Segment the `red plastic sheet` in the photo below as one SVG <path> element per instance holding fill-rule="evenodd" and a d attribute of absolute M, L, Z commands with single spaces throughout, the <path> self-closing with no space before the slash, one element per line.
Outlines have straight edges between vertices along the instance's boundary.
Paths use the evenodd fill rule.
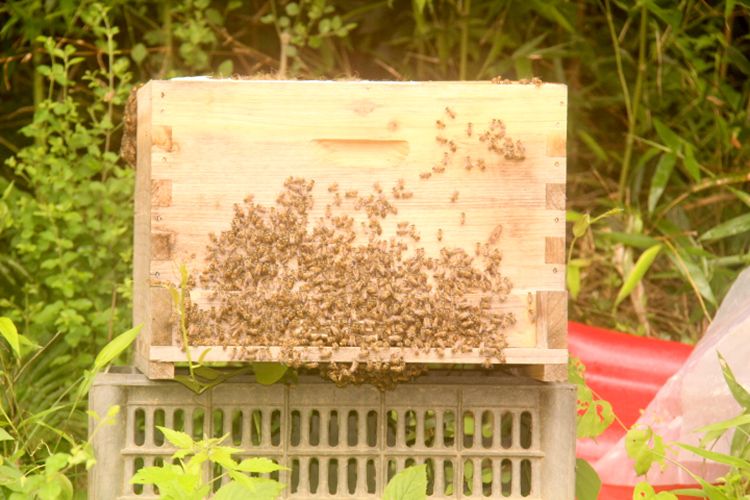
<path fill-rule="evenodd" d="M 578 357 L 586 367 L 586 381 L 593 391 L 601 398 L 610 402 L 615 413 L 625 426 L 632 425 L 662 386 L 682 365 L 692 350 L 690 345 L 636 336 L 570 322 L 568 330 L 569 349 L 572 355 Z M 593 463 L 624 435 L 625 431 L 616 421 L 595 443 L 592 439 L 578 440 L 577 456 Z M 615 487 L 604 484 L 600 496 L 601 500 L 632 500 L 632 488 Z"/>

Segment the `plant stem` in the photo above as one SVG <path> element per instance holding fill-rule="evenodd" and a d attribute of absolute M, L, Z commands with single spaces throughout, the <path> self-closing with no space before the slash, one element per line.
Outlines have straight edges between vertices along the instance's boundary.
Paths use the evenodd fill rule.
<path fill-rule="evenodd" d="M 643 83 L 646 67 L 645 57 L 647 41 L 648 13 L 646 6 L 641 6 L 641 12 L 639 34 L 639 50 L 636 80 L 634 89 L 633 98 L 629 105 L 628 122 L 628 130 L 624 154 L 620 173 L 619 186 L 619 199 L 626 205 L 630 205 L 630 199 L 626 196 L 629 173 L 632 156 L 634 140 L 638 121 L 638 115 L 643 86 Z M 621 67 L 618 67 L 618 71 L 621 71 Z M 611 17 L 608 12 L 608 19 Z"/>
<path fill-rule="evenodd" d="M 459 64 L 459 80 L 466 80 L 467 74 L 468 45 L 469 41 L 469 25 L 471 6 L 471 0 L 463 0 L 463 8 L 460 14 L 462 15 L 461 26 L 460 57 Z"/>

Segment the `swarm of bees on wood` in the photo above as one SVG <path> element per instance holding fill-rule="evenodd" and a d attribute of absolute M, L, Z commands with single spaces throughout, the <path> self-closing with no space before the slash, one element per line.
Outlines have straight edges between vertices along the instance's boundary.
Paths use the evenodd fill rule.
<path fill-rule="evenodd" d="M 444 357 L 446 348 L 462 354 L 476 348 L 485 359 L 485 367 L 501 357 L 506 344 L 503 333 L 517 321 L 512 313 L 498 312 L 497 306 L 507 299 L 513 284 L 500 272 L 501 254 L 496 245 L 503 227 L 498 226 L 486 243 L 477 243 L 471 254 L 462 248 L 442 247 L 438 255 L 428 256 L 419 245 L 421 236 L 415 224 L 397 219 L 393 236 L 383 236 L 388 219 L 398 217 L 397 204 L 414 196 L 403 179 L 385 189 L 376 182 L 370 194 L 332 184 L 325 189 L 331 199 L 320 218 L 312 220 L 314 180 L 296 177 L 287 178 L 274 206 L 262 206 L 249 196 L 242 205 L 236 205 L 230 229 L 217 236 L 211 234 L 207 254 L 207 266 L 199 279 L 201 287 L 210 291 L 208 307 L 200 308 L 191 302 L 187 308 L 189 345 L 237 346 L 244 359 L 261 359 L 270 346 L 281 347 L 281 361 L 291 366 L 315 369 L 337 384 L 370 383 L 385 389 L 425 372 L 425 365 L 407 364 L 398 353 L 384 359 L 381 353 L 390 348 L 407 348 Z M 461 134 L 485 144 L 489 151 L 507 159 L 520 160 L 525 157 L 522 143 L 507 138 L 503 121 L 494 119 L 483 132 L 469 122 Z M 457 112 L 446 106 L 443 118 L 436 121 L 437 141 L 446 149 L 442 162 L 428 172 L 422 172 L 416 182 L 428 180 L 434 174 L 441 175 L 452 162 L 458 139 L 444 139 L 447 125 L 456 120 Z M 359 347 L 359 358 L 345 363 L 332 361 L 332 353 L 344 347 Z M 299 347 L 320 349 L 319 361 L 311 362 L 301 358 Z M 483 172 L 489 163 L 482 159 L 466 159 Z M 460 211 L 460 226 L 467 223 L 466 213 Z M 450 203 L 458 202 L 459 191 L 452 192 Z M 437 242 L 443 242 L 443 229 L 437 229 Z"/>
<path fill-rule="evenodd" d="M 211 291 L 210 309 L 188 308 L 189 344 L 243 346 L 246 356 L 261 353 L 264 347 L 281 346 L 283 361 L 293 366 L 318 366 L 324 375 L 337 383 L 368 382 L 385 388 L 423 372 L 424 367 L 407 365 L 398 357 L 386 360 L 366 355 L 384 348 L 405 347 L 424 352 L 435 348 L 439 354 L 449 348 L 462 353 L 478 347 L 486 358 L 499 357 L 506 342 L 501 332 L 516 322 L 512 314 L 493 311 L 493 305 L 505 301 L 513 285 L 500 273 L 501 255 L 499 249 L 486 245 L 474 256 L 459 248 L 442 248 L 438 257 L 428 257 L 423 248 L 412 248 L 419 238 L 416 226 L 404 220 L 398 223 L 397 234 L 389 239 L 381 238 L 381 222 L 398 214 L 396 204 L 380 188 L 350 201 L 369 221 L 360 228 L 351 215 L 329 211 L 309 228 L 313 204 L 313 181 L 300 178 L 288 178 L 273 207 L 262 206 L 249 197 L 243 206 L 236 206 L 231 228 L 218 236 L 211 236 L 205 270 L 200 277 L 200 286 Z M 307 364 L 296 357 L 295 347 L 333 348 L 358 347 L 363 356 L 354 367 L 343 363 Z"/>

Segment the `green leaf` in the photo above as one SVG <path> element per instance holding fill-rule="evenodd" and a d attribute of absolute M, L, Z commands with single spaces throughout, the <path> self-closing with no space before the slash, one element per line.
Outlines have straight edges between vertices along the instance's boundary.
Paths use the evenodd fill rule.
<path fill-rule="evenodd" d="M 695 158 L 694 154 L 694 150 L 693 146 L 689 144 L 685 144 L 684 152 L 684 156 L 683 163 L 688 174 L 697 182 L 701 180 L 700 166 Z"/>
<path fill-rule="evenodd" d="M 246 500 L 248 497 L 248 489 L 240 483 L 235 481 L 231 481 L 220 488 L 213 497 L 213 500 Z"/>
<path fill-rule="evenodd" d="M 729 430 L 738 428 L 739 426 L 750 425 L 750 414 L 742 414 L 733 418 L 719 422 L 714 423 L 700 428 L 695 431 L 696 432 L 704 433 L 706 435 L 701 440 L 701 444 L 704 445 L 719 438 Z"/>
<path fill-rule="evenodd" d="M 574 223 L 572 230 L 573 233 L 576 238 L 579 238 L 586 234 L 591 222 L 590 216 L 587 212 L 579 219 Z"/>
<path fill-rule="evenodd" d="M 219 65 L 218 70 L 219 75 L 224 76 L 230 76 L 234 73 L 233 62 L 231 59 L 226 59 Z"/>
<path fill-rule="evenodd" d="M 648 199 L 648 211 L 652 213 L 665 189 L 673 170 L 677 157 L 674 153 L 661 155 L 654 172 L 651 183 Z"/>
<path fill-rule="evenodd" d="M 238 471 L 230 470 L 229 473 L 230 477 L 240 484 L 245 492 L 245 498 L 250 498 L 254 500 L 272 500 L 278 497 L 281 492 L 284 488 L 283 484 L 271 479 L 255 477 L 250 477 Z"/>
<path fill-rule="evenodd" d="M 382 500 L 421 500 L 426 499 L 427 482 L 426 465 L 421 465 L 409 467 L 396 474 L 387 485 L 383 494 Z"/>
<path fill-rule="evenodd" d="M 742 470 L 750 472 L 750 462 L 741 458 L 717 452 L 712 451 L 678 442 L 676 445 L 706 459 L 719 463 L 725 464 L 736 468 Z"/>
<path fill-rule="evenodd" d="M 649 428 L 631 428 L 627 433 L 625 439 L 625 444 L 627 455 L 635 461 L 634 467 L 637 475 L 643 475 L 647 473 L 654 462 L 664 464 L 664 460 L 665 450 L 662 438 L 653 434 L 653 431 Z M 653 439 L 653 446 L 650 445 Z"/>
<path fill-rule="evenodd" d="M 673 155 L 679 152 L 681 148 L 682 139 L 663 123 L 659 120 L 655 118 L 654 121 L 654 125 L 657 133 L 665 145 L 670 148 Z"/>
<path fill-rule="evenodd" d="M 680 273 L 693 283 L 698 292 L 702 296 L 712 304 L 716 306 L 716 300 L 712 289 L 704 272 L 698 264 L 696 264 L 684 248 L 677 248 L 676 253 L 671 250 L 668 254 L 673 263 Z"/>
<path fill-rule="evenodd" d="M 597 473 L 587 461 L 577 457 L 575 472 L 575 496 L 577 500 L 597 500 L 601 486 L 601 480 Z"/>
<path fill-rule="evenodd" d="M 0 428 L 0 441 L 14 441 L 15 439 L 6 431 L 2 428 Z"/>
<path fill-rule="evenodd" d="M 287 15 L 292 16 L 296 16 L 300 13 L 300 9 L 298 4 L 295 2 L 291 2 L 286 5 L 285 10 Z"/>
<path fill-rule="evenodd" d="M 596 399 L 592 397 L 586 397 L 586 400 L 580 402 L 579 407 L 579 413 L 577 420 L 576 432 L 578 438 L 594 438 L 599 436 L 611 425 L 614 420 L 614 414 L 611 405 L 608 401 Z M 581 409 L 584 413 L 580 413 Z"/>
<path fill-rule="evenodd" d="M 718 351 L 717 353 L 724 378 L 734 398 L 746 411 L 750 412 L 750 392 L 741 385 L 737 381 L 732 371 L 724 357 Z"/>
<path fill-rule="evenodd" d="M 243 460 L 237 465 L 236 470 L 244 472 L 257 473 L 269 473 L 280 470 L 288 470 L 287 468 L 283 467 L 267 458 L 261 457 L 256 457 Z"/>
<path fill-rule="evenodd" d="M 108 365 L 113 361 L 130 346 L 137 336 L 143 325 L 139 325 L 114 338 L 99 352 L 95 359 L 94 366 L 94 371 L 99 371 Z"/>
<path fill-rule="evenodd" d="M 148 51 L 146 47 L 143 43 L 137 43 L 132 47 L 131 52 L 131 57 L 139 66 L 143 62 L 148 55 Z"/>
<path fill-rule="evenodd" d="M 165 437 L 170 443 L 178 448 L 185 450 L 189 450 L 194 447 L 194 443 L 192 438 L 188 434 L 168 428 L 161 426 L 156 427 L 163 433 Z"/>
<path fill-rule="evenodd" d="M 578 133 L 579 137 L 585 144 L 588 148 L 600 161 L 605 162 L 607 161 L 607 154 L 604 148 L 602 148 L 590 134 L 583 130 L 579 130 Z"/>
<path fill-rule="evenodd" d="M 4 317 L 0 317 L 0 335 L 6 340 L 17 357 L 20 357 L 20 350 L 19 335 L 15 326 L 10 318 Z"/>
<path fill-rule="evenodd" d="M 574 301 L 577 299 L 580 292 L 581 283 L 580 272 L 580 266 L 577 266 L 570 264 L 567 265 L 566 281 L 567 287 L 571 297 Z"/>
<path fill-rule="evenodd" d="M 598 237 L 627 245 L 635 248 L 646 249 L 659 243 L 657 239 L 646 235 L 634 233 L 628 233 L 613 231 L 608 232 L 601 232 L 597 233 L 597 237 Z"/>
<path fill-rule="evenodd" d="M 623 212 L 623 208 L 613 208 L 595 217 L 591 220 L 591 224 L 597 223 L 601 220 Z"/>
<path fill-rule="evenodd" d="M 646 273 L 661 250 L 662 244 L 656 244 L 642 253 L 626 278 L 615 300 L 615 306 L 619 305 L 634 289 Z"/>
<path fill-rule="evenodd" d="M 274 363 L 258 362 L 252 364 L 255 377 L 257 382 L 264 385 L 270 385 L 279 381 L 287 371 L 288 367 L 279 363 Z"/>
<path fill-rule="evenodd" d="M 701 241 L 709 241 L 721 239 L 741 234 L 750 230 L 750 214 L 745 214 L 733 218 L 714 227 L 703 234 L 700 238 Z"/>
<path fill-rule="evenodd" d="M 664 491 L 662 492 L 656 493 L 652 486 L 646 482 L 640 482 L 635 487 L 633 491 L 633 500 L 679 500 L 677 496 L 673 493 Z"/>

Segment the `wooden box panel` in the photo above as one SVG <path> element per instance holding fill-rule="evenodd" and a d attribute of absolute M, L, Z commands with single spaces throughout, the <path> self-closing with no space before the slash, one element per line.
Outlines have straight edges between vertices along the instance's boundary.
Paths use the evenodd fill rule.
<path fill-rule="evenodd" d="M 185 360 L 166 283 L 179 283 L 179 267 L 185 264 L 193 277 L 204 271 L 209 236 L 230 229 L 235 205 L 251 194 L 258 205 L 273 206 L 288 176 L 315 180 L 310 222 L 323 217 L 334 196 L 327 188 L 337 182 L 342 194 L 353 189 L 362 195 L 371 194 L 377 181 L 387 196 L 401 181 L 412 197 L 394 201 L 399 213 L 382 220 L 383 240 L 396 235 L 398 221 L 407 221 L 419 230 L 419 242 L 409 241 L 410 248 L 424 248 L 426 256 L 437 256 L 442 248 L 462 247 L 473 256 L 477 244 L 492 241 L 502 253 L 501 273 L 513 283 L 506 301 L 493 307 L 514 314 L 515 324 L 504 332 L 508 344 L 500 363 L 527 365 L 562 365 L 566 362 L 565 225 L 565 150 L 567 93 L 565 85 L 494 84 L 487 82 L 403 82 L 251 81 L 188 79 L 150 82 L 138 92 L 138 159 L 135 208 L 134 321 L 145 324 L 137 346 L 137 365 L 152 378 L 171 377 L 174 363 Z M 468 352 L 425 353 L 396 347 L 407 362 L 456 363 L 483 363 L 477 348 Z M 510 156 L 525 156 L 522 160 L 489 150 L 481 135 L 491 129 L 493 118 L 504 121 L 506 135 L 522 142 L 523 152 L 511 149 Z M 204 360 L 276 358 L 279 348 L 250 356 L 236 347 L 214 345 Z M 358 348 L 344 347 L 322 356 L 341 361 L 356 359 Z M 209 293 L 199 285 L 191 291 L 191 299 L 201 308 L 209 307 Z M 346 197 L 337 211 L 363 223 L 364 217 Z M 303 359 L 317 360 L 325 349 L 301 348 Z M 194 360 L 207 347 L 192 347 Z"/>

